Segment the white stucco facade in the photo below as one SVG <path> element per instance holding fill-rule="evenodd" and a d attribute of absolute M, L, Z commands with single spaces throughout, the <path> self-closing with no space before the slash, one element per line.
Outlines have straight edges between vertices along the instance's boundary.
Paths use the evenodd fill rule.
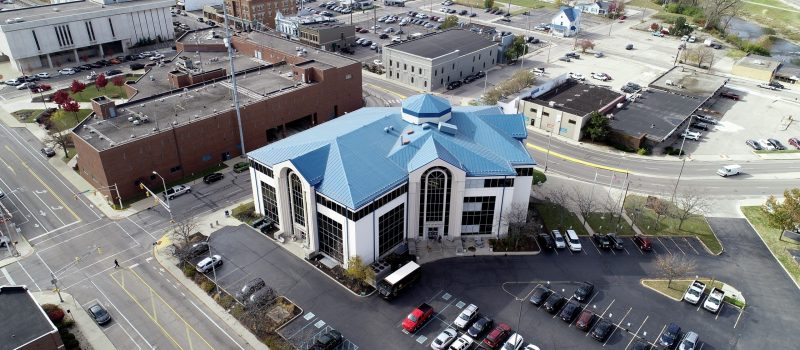
<path fill-rule="evenodd" d="M 170 9 L 176 3 L 166 0 L 139 0 L 106 4 L 82 1 L 0 12 L 0 51 L 9 57 L 13 67 L 17 70 L 23 72 L 44 68 L 52 68 L 78 65 L 101 58 L 118 56 L 127 52 L 130 47 L 144 41 L 169 41 L 174 39 L 174 34 Z"/>

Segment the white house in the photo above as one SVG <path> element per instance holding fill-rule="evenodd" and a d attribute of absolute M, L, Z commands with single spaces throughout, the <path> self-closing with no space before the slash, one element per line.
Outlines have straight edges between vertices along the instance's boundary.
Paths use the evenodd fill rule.
<path fill-rule="evenodd" d="M 277 223 L 278 235 L 291 244 L 298 244 L 308 255 L 320 253 L 330 262 L 346 265 L 349 258 L 358 256 L 368 263 L 381 259 L 410 239 L 456 239 L 464 236 L 489 238 L 507 234 L 506 218 L 511 211 L 527 208 L 531 192 L 534 161 L 523 144 L 527 134 L 522 114 L 505 115 L 495 106 L 473 106 L 451 107 L 447 99 L 425 94 L 409 97 L 398 107 L 363 108 L 249 153 L 252 187 L 256 211 Z"/>
<path fill-rule="evenodd" d="M 572 7 L 562 7 L 560 11 L 551 21 L 552 28 L 551 33 L 558 36 L 569 37 L 576 35 L 580 30 L 581 11 Z"/>
<path fill-rule="evenodd" d="M 139 44 L 172 41 L 174 36 L 170 7 L 175 5 L 175 1 L 165 0 L 138 0 L 132 1 L 95 0 L 91 1 L 77 1 L 43 6 L 29 7 L 0 12 L 0 52 L 8 56 L 15 70 L 27 73 L 32 70 L 84 63 L 100 58 L 117 56 L 126 53 L 130 47 Z"/>
<path fill-rule="evenodd" d="M 208 6 L 221 5 L 223 4 L 223 0 L 181 0 L 177 2 L 178 6 L 182 6 L 186 11 L 193 11 L 202 10 L 204 6 Z"/>
<path fill-rule="evenodd" d="M 299 30 L 301 25 L 307 25 L 319 23 L 336 22 L 335 19 L 319 15 L 309 14 L 311 15 L 304 15 L 300 13 L 296 16 L 286 17 L 279 11 L 278 11 L 275 18 L 276 29 L 277 31 L 286 35 L 291 39 L 298 40 L 300 35 Z"/>
<path fill-rule="evenodd" d="M 592 1 L 592 2 L 576 4 L 574 7 L 582 12 L 589 13 L 596 15 L 605 15 L 609 13 L 611 3 L 603 1 Z"/>

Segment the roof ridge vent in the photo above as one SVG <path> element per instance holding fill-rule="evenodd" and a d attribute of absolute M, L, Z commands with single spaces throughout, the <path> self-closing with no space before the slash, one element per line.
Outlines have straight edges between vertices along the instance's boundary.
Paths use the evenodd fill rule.
<path fill-rule="evenodd" d="M 438 125 L 438 130 L 443 133 L 453 136 L 457 134 L 458 133 L 458 129 L 456 125 L 451 124 L 443 122 L 439 122 Z"/>
<path fill-rule="evenodd" d="M 410 143 L 410 140 L 405 138 L 406 137 L 401 137 L 401 143 L 402 145 L 406 145 Z"/>

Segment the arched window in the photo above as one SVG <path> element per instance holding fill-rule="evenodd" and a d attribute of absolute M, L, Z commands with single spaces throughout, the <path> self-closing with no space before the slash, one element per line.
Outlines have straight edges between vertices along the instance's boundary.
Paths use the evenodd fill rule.
<path fill-rule="evenodd" d="M 303 193 L 302 185 L 299 176 L 295 173 L 290 171 L 289 178 L 289 183 L 291 202 L 293 221 L 299 225 L 305 227 L 306 218 L 305 213 L 305 197 Z"/>
<path fill-rule="evenodd" d="M 419 233 L 421 235 L 427 232 L 433 232 L 437 235 L 446 235 L 448 234 L 451 186 L 452 178 L 451 173 L 445 168 L 435 167 L 426 171 L 421 177 L 420 208 L 420 228 Z"/>

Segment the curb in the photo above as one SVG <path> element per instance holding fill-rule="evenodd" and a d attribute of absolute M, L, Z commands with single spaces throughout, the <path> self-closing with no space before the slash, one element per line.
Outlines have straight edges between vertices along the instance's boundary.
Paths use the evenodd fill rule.
<path fill-rule="evenodd" d="M 781 267 L 789 278 L 795 285 L 800 290 L 800 285 L 796 279 L 792 276 L 781 261 L 777 257 L 772 249 L 763 238 L 759 232 L 750 221 L 741 209 L 743 207 L 739 206 L 738 209 L 740 214 L 742 215 L 761 241 L 768 249 L 771 254 L 775 260 Z"/>
<path fill-rule="evenodd" d="M 683 300 L 681 299 L 677 299 L 670 296 L 665 293 L 658 290 L 643 283 L 646 281 L 667 281 L 663 279 L 640 279 L 640 284 L 644 287 L 661 295 L 671 300 L 679 302 Z"/>
<path fill-rule="evenodd" d="M 695 236 L 695 237 L 701 244 L 708 253 L 714 256 L 718 256 L 722 255 L 725 251 L 724 245 L 723 245 L 721 240 L 719 238 L 714 232 L 713 228 L 711 226 L 708 222 L 706 216 L 703 216 L 703 218 L 707 225 L 708 225 L 713 237 L 715 238 L 720 245 L 721 249 L 719 253 L 714 254 L 716 253 L 711 252 L 704 242 Z"/>
<path fill-rule="evenodd" d="M 162 262 L 158 252 L 158 248 L 154 245 L 153 250 L 153 255 L 158 263 L 164 269 L 186 289 L 204 305 L 207 307 L 240 337 L 246 343 L 256 349 L 263 348 L 269 349 L 269 347 L 257 339 L 255 335 L 251 332 L 230 314 L 226 312 L 223 316 L 214 310 L 217 307 L 222 308 L 211 297 L 204 293 L 203 293 L 207 298 L 199 297 L 190 286 L 199 289 L 198 285 L 184 283 L 185 277 L 181 278 L 177 276 Z M 229 317 L 236 323 L 232 325 L 228 318 Z M 209 299 L 213 303 L 209 306 Z M 243 329 L 244 333 L 240 331 L 239 328 Z"/>

